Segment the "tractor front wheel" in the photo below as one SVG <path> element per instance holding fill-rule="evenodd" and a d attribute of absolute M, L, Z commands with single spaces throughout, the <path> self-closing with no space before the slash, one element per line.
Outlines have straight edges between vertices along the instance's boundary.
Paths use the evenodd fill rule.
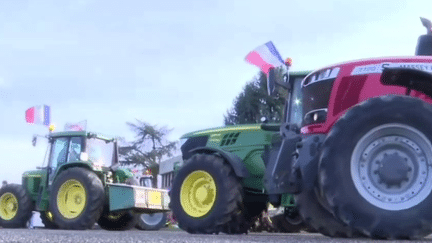
<path fill-rule="evenodd" d="M 215 155 L 201 154 L 197 154 L 192 156 L 178 172 L 174 180 L 171 191 L 171 208 L 178 222 L 180 228 L 190 233 L 198 233 L 209 234 L 223 232 L 230 234 L 234 234 L 247 233 L 249 225 L 245 224 L 245 210 L 243 207 L 243 200 L 242 187 L 238 178 L 229 164 L 226 163 L 223 158 Z"/>
<path fill-rule="evenodd" d="M 310 232 L 314 230 L 326 236 L 333 237 L 339 237 L 346 238 L 359 237 L 363 236 L 361 233 L 351 228 L 346 224 L 340 220 L 334 217 L 321 203 L 317 194 L 317 187 L 314 189 L 308 189 L 304 190 L 299 194 L 295 195 L 295 201 L 297 205 L 299 212 L 302 217 L 304 222 L 307 225 L 306 230 L 308 227 Z"/>
<path fill-rule="evenodd" d="M 13 184 L 7 184 L 0 189 L 0 225 L 4 228 L 25 228 L 28 222 L 32 216 L 33 204 L 30 197 L 25 189 L 21 185 Z"/>
<path fill-rule="evenodd" d="M 67 229 L 82 230 L 92 228 L 101 215 L 105 199 L 105 191 L 102 183 L 95 173 L 84 168 L 76 167 L 65 170 L 60 173 L 53 183 L 50 197 L 49 210 L 53 216 L 53 221 L 62 229 Z"/>
<path fill-rule="evenodd" d="M 421 238 L 432 233 L 432 211 L 430 207 L 432 203 L 432 170 L 431 166 L 432 154 L 432 106 L 422 100 L 408 96 L 397 96 L 391 95 L 370 99 L 350 109 L 336 122 L 323 145 L 323 150 L 319 167 L 320 191 L 333 214 L 351 227 L 357 229 L 374 238 L 387 239 L 416 239 Z"/>

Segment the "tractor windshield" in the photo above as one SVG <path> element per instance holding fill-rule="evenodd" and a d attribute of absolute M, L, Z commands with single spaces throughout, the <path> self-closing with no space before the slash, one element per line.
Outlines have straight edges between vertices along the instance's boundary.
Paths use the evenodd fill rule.
<path fill-rule="evenodd" d="M 298 125 L 300 127 L 302 123 L 303 119 L 302 98 L 301 87 L 301 83 L 304 77 L 305 76 L 298 76 L 300 77 L 295 77 L 293 83 L 291 97 L 289 104 L 290 108 L 290 113 L 288 118 L 289 120 L 288 121 L 289 123 Z"/>
<path fill-rule="evenodd" d="M 103 140 L 96 138 L 89 138 L 86 145 L 87 149 L 86 148 L 89 158 L 89 160 L 93 163 L 103 166 L 109 167 L 113 164 L 114 154 L 114 142 Z"/>

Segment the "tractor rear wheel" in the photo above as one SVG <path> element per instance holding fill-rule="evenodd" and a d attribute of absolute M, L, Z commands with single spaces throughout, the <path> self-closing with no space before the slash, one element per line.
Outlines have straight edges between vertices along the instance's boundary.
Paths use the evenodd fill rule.
<path fill-rule="evenodd" d="M 13 184 L 7 184 L 0 189 L 0 225 L 4 228 L 25 228 L 28 222 L 32 216 L 33 204 L 30 197 L 25 189 L 21 185 Z"/>
<path fill-rule="evenodd" d="M 50 211 L 46 211 L 44 212 L 40 212 L 40 216 L 41 220 L 45 227 L 45 228 L 50 229 L 57 229 L 59 228 L 57 224 L 53 221 L 53 216 L 51 212 Z"/>
<path fill-rule="evenodd" d="M 66 170 L 60 173 L 53 183 L 50 197 L 49 210 L 52 213 L 54 221 L 61 229 L 67 229 L 82 230 L 92 228 L 101 215 L 105 199 L 105 191 L 102 183 L 95 173 L 84 168 L 75 167 Z"/>
<path fill-rule="evenodd" d="M 180 228 L 190 233 L 195 233 L 210 234 L 222 232 L 230 234 L 236 234 L 247 233 L 249 226 L 246 221 L 245 210 L 243 207 L 243 200 L 242 187 L 239 179 L 235 174 L 231 166 L 226 163 L 223 158 L 215 155 L 201 154 L 196 154 L 191 157 L 179 171 L 175 178 L 170 192 L 171 196 L 171 201 L 170 206 L 178 222 Z"/>
<path fill-rule="evenodd" d="M 432 232 L 432 211 L 430 207 L 432 203 L 432 169 L 430 165 L 432 158 L 432 106 L 422 100 L 407 96 L 397 96 L 391 95 L 370 99 L 352 108 L 336 122 L 324 143 L 323 150 L 319 166 L 320 191 L 333 214 L 351 227 L 357 229 L 374 238 L 387 239 L 415 239 L 424 237 Z"/>

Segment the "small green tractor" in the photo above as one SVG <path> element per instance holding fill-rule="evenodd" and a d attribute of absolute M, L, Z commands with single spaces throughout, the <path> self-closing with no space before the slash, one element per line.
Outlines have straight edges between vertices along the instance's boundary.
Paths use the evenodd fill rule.
<path fill-rule="evenodd" d="M 50 133 L 46 136 L 49 141 L 49 149 L 47 165 L 24 173 L 22 177 L 22 185 L 14 184 L 7 184 L 0 189 L 0 225 L 5 228 L 22 228 L 26 226 L 32 215 L 32 211 L 39 211 L 45 228 L 83 230 L 92 228 L 96 223 L 102 228 L 108 230 L 126 230 L 136 226 L 140 213 L 152 213 L 168 211 L 169 198 L 167 191 L 140 186 L 129 169 L 121 168 L 118 159 L 118 146 L 116 140 L 97 134 L 84 131 L 69 131 L 63 132 Z M 34 137 L 32 145 L 36 145 L 36 137 Z"/>
<path fill-rule="evenodd" d="M 171 201 L 171 208 L 179 224 L 180 228 L 190 233 L 206 233 L 210 234 L 222 232 L 230 234 L 246 233 L 253 228 L 261 214 L 267 210 L 270 198 L 277 195 L 268 195 L 264 189 L 263 180 L 267 164 L 276 158 L 282 139 L 279 133 L 280 124 L 264 124 L 239 125 L 199 131 L 186 134 L 181 137 L 181 147 L 184 164 L 176 173 L 170 193 Z M 271 218 L 276 231 L 287 232 L 297 232 L 306 228 L 299 215 L 293 196 L 289 194 L 283 194 L 273 206 L 283 208 L 282 213 Z M 290 72 L 290 78 L 297 86 L 309 72 Z"/>

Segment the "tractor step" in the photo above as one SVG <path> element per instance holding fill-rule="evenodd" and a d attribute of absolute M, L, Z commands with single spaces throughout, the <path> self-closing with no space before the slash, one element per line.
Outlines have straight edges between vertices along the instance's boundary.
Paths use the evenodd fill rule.
<path fill-rule="evenodd" d="M 109 196 L 109 205 L 110 211 L 133 210 L 138 213 L 149 213 L 166 212 L 170 210 L 169 205 L 170 199 L 168 194 L 168 190 L 151 188 L 147 187 L 138 186 L 121 184 L 117 184 L 107 184 Z"/>

